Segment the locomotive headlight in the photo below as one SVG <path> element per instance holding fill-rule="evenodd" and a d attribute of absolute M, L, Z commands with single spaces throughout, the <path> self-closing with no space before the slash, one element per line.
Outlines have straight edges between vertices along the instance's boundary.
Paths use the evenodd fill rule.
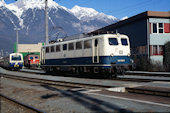
<path fill-rule="evenodd" d="M 132 59 L 130 59 L 131 63 L 134 63 L 134 60 Z"/>
<path fill-rule="evenodd" d="M 128 53 L 128 56 L 130 56 L 130 53 Z"/>
<path fill-rule="evenodd" d="M 113 57 L 114 55 L 114 53 L 111 53 L 110 56 Z"/>

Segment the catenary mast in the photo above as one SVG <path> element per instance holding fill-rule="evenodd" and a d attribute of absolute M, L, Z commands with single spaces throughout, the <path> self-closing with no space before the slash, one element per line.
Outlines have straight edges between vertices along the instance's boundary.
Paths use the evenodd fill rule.
<path fill-rule="evenodd" d="M 48 44 L 48 0 L 45 0 L 45 44 Z"/>

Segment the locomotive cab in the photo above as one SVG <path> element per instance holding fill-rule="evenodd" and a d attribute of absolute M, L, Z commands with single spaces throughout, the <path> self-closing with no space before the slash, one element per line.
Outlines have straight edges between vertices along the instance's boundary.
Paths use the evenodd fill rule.
<path fill-rule="evenodd" d="M 108 44 L 106 45 L 108 49 L 108 54 L 107 52 L 108 56 L 110 54 L 109 60 L 108 60 L 111 65 L 112 69 L 111 67 L 111 72 L 114 72 L 116 76 L 117 72 L 122 73 L 123 75 L 125 70 L 129 70 L 130 67 L 132 62 L 131 63 L 130 54 L 130 45 L 128 37 L 124 35 L 121 35 L 117 34 L 117 37 L 108 37 Z"/>
<path fill-rule="evenodd" d="M 18 53 L 12 53 L 10 54 L 9 63 L 9 67 L 13 69 L 22 69 L 23 65 L 23 58 L 22 54 Z"/>

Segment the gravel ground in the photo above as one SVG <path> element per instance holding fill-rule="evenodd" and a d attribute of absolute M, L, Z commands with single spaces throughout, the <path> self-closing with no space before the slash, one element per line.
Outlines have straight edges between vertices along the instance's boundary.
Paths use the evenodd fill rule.
<path fill-rule="evenodd" d="M 49 85 L 34 83 L 16 80 L 14 80 L 6 78 L 1 78 L 1 93 L 19 101 L 23 103 L 27 104 L 43 111 L 47 113 L 76 113 L 87 112 L 85 113 L 99 112 L 103 113 L 104 112 L 112 112 L 121 110 L 121 111 L 125 109 L 123 108 L 119 108 L 117 105 L 115 109 L 114 104 L 109 103 L 111 102 L 106 102 L 102 100 L 100 100 L 100 97 L 96 98 L 95 96 L 92 96 L 81 93 L 74 92 L 67 88 L 59 87 Z"/>
<path fill-rule="evenodd" d="M 62 95 L 58 93 L 58 95 L 56 92 L 50 91 L 45 88 L 42 88 L 46 85 L 34 83 L 21 81 L 14 80 L 5 78 L 1 78 L 1 93 L 19 101 L 23 103 L 27 104 L 43 111 L 49 112 L 47 113 L 54 112 L 48 107 L 51 105 L 45 104 L 47 100 L 48 102 L 48 98 L 53 98 L 57 99 L 62 97 Z M 57 109 L 54 110 L 57 112 L 62 112 L 61 110 Z M 52 96 L 54 97 L 51 97 Z"/>
<path fill-rule="evenodd" d="M 26 108 L 11 101 L 2 97 L 0 97 L 1 103 L 1 113 L 38 113 L 36 112 Z"/>
<path fill-rule="evenodd" d="M 87 94 L 81 92 L 77 92 L 71 91 L 67 88 L 54 86 L 45 84 L 43 84 L 28 82 L 6 78 L 1 77 L 1 81 L 0 90 L 1 93 L 28 105 L 33 106 L 33 107 L 41 110 L 47 113 L 82 113 L 82 112 L 86 113 L 90 113 L 117 112 L 129 112 L 133 111 L 138 112 L 156 112 L 154 111 L 163 112 L 170 112 L 169 107 L 147 104 L 131 101 L 129 101 L 121 99 L 112 98 L 104 96 L 99 96 Z M 89 89 L 85 89 L 83 90 L 87 90 Z M 2 113 L 5 111 L 1 111 Z"/>

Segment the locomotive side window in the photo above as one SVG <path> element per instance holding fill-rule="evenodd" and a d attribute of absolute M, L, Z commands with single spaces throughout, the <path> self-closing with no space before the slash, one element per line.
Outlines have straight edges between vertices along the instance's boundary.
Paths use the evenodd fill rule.
<path fill-rule="evenodd" d="M 122 37 L 121 41 L 122 45 L 126 45 L 124 46 L 128 45 L 127 39 L 123 39 Z"/>
<path fill-rule="evenodd" d="M 84 41 L 84 49 L 86 49 L 91 48 L 92 44 L 91 46 L 91 40 L 88 40 Z"/>
<path fill-rule="evenodd" d="M 82 42 L 76 42 L 76 47 L 77 51 L 78 49 L 82 49 Z"/>
<path fill-rule="evenodd" d="M 64 44 L 63 47 L 63 51 L 67 50 L 67 44 Z"/>
<path fill-rule="evenodd" d="M 95 39 L 95 47 L 99 46 L 98 45 L 98 39 Z"/>
<path fill-rule="evenodd" d="M 70 50 L 74 50 L 74 43 L 69 43 L 68 46 L 69 51 Z"/>
<path fill-rule="evenodd" d="M 38 59 L 38 56 L 35 56 L 35 59 Z"/>
<path fill-rule="evenodd" d="M 56 45 L 56 52 L 58 52 L 62 49 L 60 49 L 60 45 Z"/>
<path fill-rule="evenodd" d="M 51 52 L 54 52 L 54 46 L 51 46 Z"/>
<path fill-rule="evenodd" d="M 49 47 L 46 47 L 46 53 L 49 53 Z"/>
<path fill-rule="evenodd" d="M 117 38 L 109 38 L 109 45 L 118 45 L 118 41 Z"/>

